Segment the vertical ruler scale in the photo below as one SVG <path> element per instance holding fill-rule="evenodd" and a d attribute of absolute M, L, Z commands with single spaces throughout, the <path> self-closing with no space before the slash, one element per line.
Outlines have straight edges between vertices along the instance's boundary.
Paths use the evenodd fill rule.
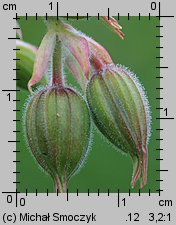
<path fill-rule="evenodd" d="M 163 192 L 163 198 L 172 198 L 174 191 L 173 182 L 168 182 L 174 175 L 174 165 L 168 161 L 171 161 L 171 157 L 174 157 L 174 152 L 172 149 L 173 145 L 171 139 L 175 138 L 173 134 L 174 132 L 175 116 L 175 110 L 172 103 L 172 96 L 174 88 L 172 83 L 174 79 L 172 75 L 175 67 L 173 61 L 173 56 L 171 52 L 172 44 L 171 40 L 173 40 L 175 34 L 166 32 L 172 29 L 175 23 L 175 17 L 167 11 L 166 13 L 161 1 L 160 6 L 160 46 L 162 47 L 160 50 L 160 64 L 161 68 L 160 75 L 161 84 L 160 89 L 161 96 L 159 96 L 163 98 L 160 105 L 160 118 L 159 118 L 161 126 L 161 134 L 160 136 L 162 140 L 160 146 L 161 146 L 159 150 L 162 161 L 161 162 L 161 169 L 162 171 L 160 176 L 161 182 L 161 189 L 168 190 Z"/>
<path fill-rule="evenodd" d="M 3 19 L 2 12 L 1 15 L 1 25 L 4 31 L 1 36 L 1 47 L 2 53 L 1 58 L 3 62 L 1 68 L 1 74 L 5 74 L 6 79 L 1 81 L 1 91 L 3 98 L 1 98 L 2 107 L 1 108 L 1 128 L 2 126 L 1 133 L 1 140 L 2 154 L 4 158 L 1 162 L 1 166 L 6 166 L 1 171 L 1 177 L 3 181 L 0 186 L 6 191 L 16 191 L 16 177 L 13 173 L 16 169 L 16 155 L 14 151 L 16 150 L 16 134 L 12 131 L 16 130 L 16 123 L 15 118 L 16 112 L 12 110 L 16 110 L 16 94 L 19 90 L 16 89 L 16 81 L 14 80 L 16 71 L 14 70 L 16 66 L 15 55 L 14 47 L 15 49 L 16 32 L 12 28 L 14 27 L 15 21 L 12 19 L 15 14 L 16 8 L 16 4 L 5 4 L 1 5 L 1 13 L 4 9 L 6 11 L 12 12 L 6 20 L 6 22 L 9 26 L 2 24 Z M 10 187 L 10 190 L 7 190 L 7 187 Z M 9 169 L 7 169 L 7 163 Z"/>
<path fill-rule="evenodd" d="M 175 224 L 176 220 L 175 212 L 175 193 L 173 180 L 175 175 L 174 150 L 174 144 L 175 106 L 174 101 L 175 91 L 174 86 L 175 80 L 174 76 L 175 70 L 173 45 L 176 35 L 172 30 L 176 23 L 172 10 L 175 6 L 173 0 L 170 4 L 167 12 L 165 1 L 152 1 L 148 3 L 136 0 L 132 5 L 124 1 L 103 3 L 97 6 L 85 2 L 84 6 L 77 0 L 72 8 L 70 3 L 59 1 L 47 1 L 37 8 L 35 1 L 26 2 L 10 3 L 3 1 L 0 7 L 1 14 L 0 21 L 3 27 L 2 42 L 8 45 L 2 44 L 2 79 L 1 86 L 2 114 L 1 119 L 2 127 L 1 132 L 2 146 L 1 173 L 2 187 L 0 196 L 2 204 L 1 209 L 1 223 L 31 224 L 46 223 L 52 224 L 74 222 L 105 224 L 111 220 L 111 224 L 154 224 L 158 223 L 169 224 Z M 135 24 L 139 23 L 140 27 L 144 24 L 151 34 L 145 44 L 141 42 L 139 33 L 139 40 L 133 42 L 134 46 L 142 48 L 149 43 L 153 44 L 144 50 L 144 54 L 151 51 L 155 54 L 151 64 L 153 73 L 146 77 L 141 78 L 148 88 L 153 81 L 156 85 L 151 86 L 149 97 L 151 102 L 153 126 L 152 131 L 152 145 L 149 150 L 149 166 L 147 187 L 139 190 L 138 186 L 133 189 L 122 184 L 111 186 L 108 180 L 107 187 L 95 185 L 96 180 L 84 186 L 84 182 L 79 188 L 79 179 L 73 181 L 64 194 L 60 194 L 58 190 L 54 193 L 49 179 L 45 173 L 41 179 L 47 178 L 43 188 L 39 179 L 42 173 L 34 174 L 38 168 L 36 164 L 34 169 L 30 167 L 32 160 L 26 161 L 29 154 L 24 148 L 22 119 L 24 105 L 28 92 L 18 87 L 18 82 L 24 78 L 19 76 L 20 70 L 16 65 L 21 59 L 15 56 L 21 51 L 15 45 L 15 41 L 20 39 L 15 32 L 21 31 L 16 22 L 23 28 L 25 42 L 32 34 L 27 33 L 27 26 L 35 27 L 41 31 L 35 44 L 39 45 L 45 29 L 41 22 L 41 17 L 55 16 L 58 21 L 60 16 L 65 16 L 65 21 L 71 21 L 71 17 L 75 16 L 76 20 L 71 22 L 72 26 L 77 26 L 84 32 L 89 31 L 92 38 L 99 39 L 90 29 L 90 24 L 94 21 L 98 33 L 103 36 L 104 30 L 99 30 L 100 18 L 103 14 L 109 18 L 113 15 L 123 27 L 123 31 L 128 34 L 127 28 L 132 27 L 135 31 Z M 137 74 L 143 73 L 138 64 L 143 63 L 137 55 L 131 60 L 123 53 L 124 45 L 129 45 L 127 34 L 126 40 L 119 44 L 118 51 L 122 52 L 119 58 L 119 63 L 123 62 L 132 67 Z M 123 182 L 123 167 L 121 167 L 119 182 Z M 111 44 L 115 46 L 117 42 L 112 34 Z M 108 49 L 104 36 L 101 42 Z M 102 148 L 106 143 L 101 141 L 98 148 Z M 99 171 L 92 171 L 92 173 L 101 175 Z M 102 164 L 107 162 L 98 157 Z M 80 19 L 85 15 L 85 23 Z M 91 20 L 91 16 L 96 16 L 96 20 Z M 112 54 L 115 59 L 116 54 L 112 50 Z M 128 48 L 135 51 L 132 45 Z M 113 154 L 111 160 L 117 156 Z M 32 36 L 36 35 L 34 29 Z M 145 61 L 144 67 L 149 62 Z M 28 179 L 33 176 L 33 180 Z M 95 152 L 94 156 L 97 161 Z"/>
<path fill-rule="evenodd" d="M 165 163 L 163 163 L 165 159 L 163 156 L 163 152 L 166 150 L 163 146 L 164 139 L 163 137 L 165 129 L 167 129 L 165 124 L 162 123 L 162 121 L 168 121 L 167 126 L 169 122 L 175 119 L 174 117 L 168 115 L 168 108 L 164 105 L 167 104 L 167 99 L 164 98 L 164 93 L 165 89 L 162 84 L 167 79 L 166 74 L 170 74 L 169 71 L 169 67 L 164 64 L 168 63 L 168 59 L 167 61 L 168 55 L 163 53 L 165 48 L 167 48 L 167 44 L 163 44 L 162 40 L 167 37 L 162 35 L 163 31 L 167 25 L 164 25 L 164 20 L 171 19 L 175 16 L 169 15 L 163 15 L 161 6 L 161 2 L 159 2 L 159 13 L 158 17 L 160 21 L 160 25 L 158 27 L 160 30 L 160 35 L 157 37 L 160 38 L 160 47 L 159 45 L 160 52 L 160 56 L 158 57 L 160 60 L 160 66 L 155 68 L 159 70 L 160 70 L 160 75 L 156 78 L 160 79 L 161 86 L 156 90 L 160 91 L 160 97 L 156 98 L 160 101 L 160 106 L 155 109 L 160 111 L 160 117 L 155 119 L 160 120 L 160 128 L 156 130 L 160 132 L 160 136 L 161 137 L 156 140 L 160 141 L 160 148 L 155 150 L 160 151 L 160 158 L 156 160 L 160 161 L 160 168 L 155 171 L 160 173 L 160 177 L 159 181 L 161 187 L 159 192 L 163 192 L 164 191 L 162 187 L 164 186 L 163 183 L 166 182 L 164 178 L 166 177 L 166 175 L 169 171 L 167 167 L 165 166 L 164 168 Z M 169 23 L 168 21 L 167 24 Z"/>

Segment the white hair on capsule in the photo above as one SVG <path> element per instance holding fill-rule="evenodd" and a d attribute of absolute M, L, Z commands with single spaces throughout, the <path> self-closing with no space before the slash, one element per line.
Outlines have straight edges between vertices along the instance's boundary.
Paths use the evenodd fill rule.
<path fill-rule="evenodd" d="M 118 72 L 118 71 L 124 73 L 129 76 L 131 77 L 134 82 L 136 86 L 139 91 L 140 94 L 143 101 L 146 114 L 147 130 L 147 145 L 149 141 L 151 136 L 152 131 L 151 128 L 152 119 L 151 114 L 150 106 L 146 91 L 143 85 L 139 80 L 135 73 L 133 72 L 127 67 L 123 65 L 118 64 L 116 65 L 110 65 L 109 67 L 110 69 L 115 71 Z"/>

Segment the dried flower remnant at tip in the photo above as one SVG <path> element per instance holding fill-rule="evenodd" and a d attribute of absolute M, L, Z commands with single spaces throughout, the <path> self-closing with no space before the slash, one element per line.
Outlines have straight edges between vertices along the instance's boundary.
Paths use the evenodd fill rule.
<path fill-rule="evenodd" d="M 100 16 L 101 21 L 109 28 L 114 32 L 122 39 L 124 39 L 124 35 L 125 36 L 123 32 L 121 31 L 122 27 L 119 24 L 116 19 L 110 16 Z M 75 17 L 73 17 L 69 16 L 70 19 L 77 19 L 76 15 Z M 79 17 L 79 19 L 83 18 L 83 19 L 88 17 L 86 16 L 81 16 L 83 17 Z"/>
<path fill-rule="evenodd" d="M 125 35 L 124 34 L 121 30 L 122 28 L 117 21 L 117 20 L 112 17 L 103 16 L 102 18 L 101 16 L 101 19 L 105 25 L 118 35 L 121 39 L 124 39 Z"/>

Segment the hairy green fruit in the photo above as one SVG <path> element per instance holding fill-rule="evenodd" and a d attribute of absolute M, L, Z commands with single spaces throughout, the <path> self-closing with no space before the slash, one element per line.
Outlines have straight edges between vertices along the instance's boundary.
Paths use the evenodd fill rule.
<path fill-rule="evenodd" d="M 108 140 L 125 153 L 129 153 L 132 158 L 133 164 L 133 175 L 131 183 L 133 188 L 136 182 L 140 178 L 141 189 L 146 184 L 147 176 L 147 145 L 150 134 L 150 119 L 148 102 L 145 96 L 144 91 L 138 80 L 136 78 L 129 70 L 121 66 L 109 66 L 99 73 L 92 76 L 87 88 L 87 97 L 90 108 L 95 124 Z"/>
<path fill-rule="evenodd" d="M 55 185 L 55 190 L 58 188 L 60 192 L 65 192 L 67 188 L 67 184 L 70 178 L 80 167 L 83 163 L 87 154 L 90 131 L 90 117 L 87 105 L 83 98 L 70 88 L 56 86 L 52 86 L 39 91 L 33 95 L 27 105 L 24 119 L 25 131 L 28 144 L 35 158 L 42 168 L 53 178 Z"/>

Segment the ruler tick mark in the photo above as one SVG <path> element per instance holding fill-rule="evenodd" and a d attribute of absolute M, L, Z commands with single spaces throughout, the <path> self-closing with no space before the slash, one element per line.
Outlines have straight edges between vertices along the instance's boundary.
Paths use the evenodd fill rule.
<path fill-rule="evenodd" d="M 13 38 L 10 37 L 7 39 L 12 40 L 20 40 L 20 38 L 16 37 L 11 37 Z"/>
<path fill-rule="evenodd" d="M 151 191 L 150 188 L 148 194 L 149 192 L 149 196 L 151 196 Z"/>
<path fill-rule="evenodd" d="M 118 188 L 118 207 L 120 207 L 120 192 Z"/>
<path fill-rule="evenodd" d="M 139 188 L 139 192 L 138 190 L 139 194 L 139 196 L 141 196 L 141 192 Z"/>
<path fill-rule="evenodd" d="M 118 12 L 118 20 L 120 20 L 120 14 Z"/>
<path fill-rule="evenodd" d="M 57 1 L 57 19 L 58 21 L 59 13 L 59 3 Z"/>
<path fill-rule="evenodd" d="M 156 69 L 168 69 L 168 67 L 164 66 L 158 66 L 160 67 L 156 67 Z"/>
<path fill-rule="evenodd" d="M 160 117 L 155 119 L 160 119 L 160 120 L 164 119 L 168 120 L 173 119 L 175 118 L 164 117 L 162 118 Z"/>
<path fill-rule="evenodd" d="M 16 17 L 15 17 L 12 19 L 19 20 L 20 20 L 20 16 L 19 18 L 16 12 Z"/>
<path fill-rule="evenodd" d="M 141 18 L 141 14 L 139 12 L 139 21 Z"/>
<path fill-rule="evenodd" d="M 69 193 L 67 188 L 67 201 L 69 201 Z"/>

